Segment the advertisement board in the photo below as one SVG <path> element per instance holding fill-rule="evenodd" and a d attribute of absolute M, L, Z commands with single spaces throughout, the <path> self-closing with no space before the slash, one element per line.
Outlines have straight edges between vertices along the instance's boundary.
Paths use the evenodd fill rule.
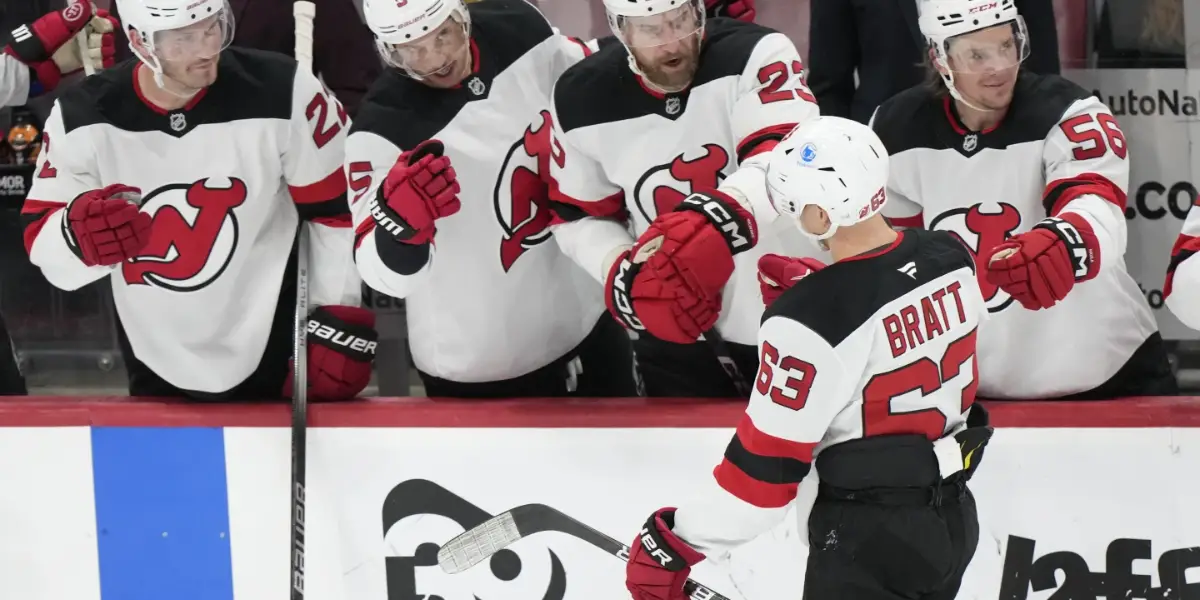
<path fill-rule="evenodd" d="M 448 576 L 435 563 L 440 544 L 494 515 L 524 504 L 544 504 L 628 544 L 650 511 L 703 497 L 741 407 L 735 403 L 697 403 L 507 401 L 487 406 L 411 401 L 313 407 L 305 513 L 307 598 L 325 600 L 558 600 L 625 598 L 622 561 L 581 538 L 558 532 L 536 533 L 464 573 Z M 87 600 L 286 600 L 290 441 L 285 406 L 188 407 L 125 403 L 0 404 L 0 582 L 6 598 Z M 980 508 L 981 540 L 959 599 L 1022 600 L 1105 598 L 1200 600 L 1200 401 L 1189 398 L 1088 403 L 1015 403 L 992 405 L 998 431 L 972 486 Z M 806 551 L 794 512 L 748 545 L 696 566 L 692 577 L 734 600 L 800 599 Z"/>

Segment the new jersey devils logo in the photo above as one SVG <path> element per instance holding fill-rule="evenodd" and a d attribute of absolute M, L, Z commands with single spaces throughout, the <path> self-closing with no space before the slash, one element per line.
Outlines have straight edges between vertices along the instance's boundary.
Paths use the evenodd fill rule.
<path fill-rule="evenodd" d="M 980 204 L 965 208 L 957 208 L 940 214 L 929 225 L 929 230 L 944 230 L 958 237 L 972 252 L 975 258 L 978 283 L 989 312 L 999 312 L 1011 304 L 1013 299 L 1006 293 L 987 281 L 985 275 L 985 268 L 994 248 L 1008 239 L 1021 225 L 1021 214 L 1012 204 L 1000 203 L 985 212 Z"/>
<path fill-rule="evenodd" d="M 550 549 L 539 550 L 531 543 L 521 550 L 503 549 L 492 556 L 488 563 L 457 575 L 447 575 L 438 567 L 437 555 L 441 544 L 459 534 L 484 522 L 493 516 L 465 499 L 428 480 L 412 479 L 398 484 L 387 494 L 382 509 L 383 535 L 392 555 L 385 557 L 387 600 L 503 600 L 509 598 L 536 600 L 564 600 L 567 592 L 567 574 L 560 558 Z"/>
<path fill-rule="evenodd" d="M 714 143 L 704 144 L 702 155 L 689 158 L 690 154 L 686 152 L 677 156 L 669 163 L 651 168 L 638 180 L 633 191 L 638 210 L 648 223 L 658 215 L 672 210 L 688 195 L 700 189 L 715 188 L 724 177 L 722 171 L 729 163 L 729 154 L 723 147 Z"/>
<path fill-rule="evenodd" d="M 505 235 L 500 245 L 500 260 L 505 272 L 509 271 L 518 258 L 531 248 L 550 239 L 551 235 L 548 229 L 553 215 L 548 207 L 548 188 L 546 180 L 549 176 L 551 159 L 560 167 L 565 163 L 561 145 L 552 137 L 552 123 L 549 111 L 543 110 L 540 114 L 540 121 L 530 125 L 519 140 L 510 148 L 504 160 L 494 193 L 495 213 Z"/>
<path fill-rule="evenodd" d="M 169 184 L 151 192 L 143 198 L 142 210 L 152 215 L 151 239 L 140 255 L 122 265 L 122 273 L 127 284 L 152 286 L 180 292 L 190 292 L 204 288 L 217 279 L 229 265 L 238 243 L 238 223 L 233 209 L 243 204 L 247 196 L 247 187 L 244 181 L 234 178 L 224 185 L 218 180 L 204 179 L 191 184 Z"/>

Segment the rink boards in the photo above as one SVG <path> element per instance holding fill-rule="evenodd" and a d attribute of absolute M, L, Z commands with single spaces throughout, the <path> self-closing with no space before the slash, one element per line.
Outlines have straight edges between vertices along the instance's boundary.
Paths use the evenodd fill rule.
<path fill-rule="evenodd" d="M 649 405 L 643 401 L 566 404 L 549 400 L 479 405 L 407 400 L 313 407 L 309 443 L 306 564 L 309 600 L 556 600 L 625 598 L 621 561 L 565 533 L 542 533 L 514 545 L 511 552 L 460 575 L 445 575 L 435 564 L 436 545 L 498 512 L 527 503 L 547 504 L 625 542 L 631 539 L 650 511 L 702 492 L 740 414 L 740 405 L 698 402 Z M 283 600 L 287 599 L 290 449 L 287 407 L 213 407 L 47 399 L 0 403 L 0 582 L 2 597 L 26 600 Z M 1010 600 L 1095 597 L 1200 600 L 1200 399 L 1149 399 L 1104 403 L 991 404 L 998 431 L 973 486 L 985 527 L 963 598 Z M 751 600 L 800 598 L 805 551 L 792 517 L 721 562 L 703 562 L 692 576 L 730 597 Z"/>

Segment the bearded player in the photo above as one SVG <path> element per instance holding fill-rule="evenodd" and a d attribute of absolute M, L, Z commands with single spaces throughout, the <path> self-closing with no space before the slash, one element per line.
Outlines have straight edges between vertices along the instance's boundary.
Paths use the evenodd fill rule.
<path fill-rule="evenodd" d="M 979 329 L 980 396 L 1001 399 L 1096 399 L 1177 393 L 1163 342 L 1144 296 L 1127 271 L 1124 259 L 1128 236 L 1124 214 L 1129 174 L 1128 150 L 1124 135 L 1109 109 L 1089 92 L 1056 75 L 1039 76 L 1019 68 L 1030 51 L 1025 23 L 1010 0 L 931 0 L 922 4 L 920 27 L 928 42 L 933 74 L 930 84 L 910 89 L 880 105 L 871 123 L 893 157 L 887 214 L 898 224 L 953 232 L 976 254 L 980 285 L 992 317 Z"/>
<path fill-rule="evenodd" d="M 311 227 L 310 303 L 308 375 L 311 399 L 341 399 L 356 396 L 368 383 L 375 342 L 372 312 L 358 307 L 360 282 L 352 266 L 352 237 L 342 165 L 346 120 L 341 107 L 313 76 L 283 55 L 227 47 L 233 31 L 233 16 L 224 0 L 118 0 L 136 59 L 87 79 L 58 98 L 45 127 L 45 143 L 24 208 L 26 249 L 50 283 L 70 291 L 106 277 L 111 284 L 131 396 L 184 396 L 203 400 L 271 398 L 291 394 L 296 229 L 303 221 Z"/>
<path fill-rule="evenodd" d="M 976 330 L 987 313 L 976 281 L 974 256 L 947 232 L 894 231 L 880 214 L 887 201 L 888 156 L 880 141 L 867 126 L 839 117 L 818 117 L 803 124 L 772 151 L 766 174 L 769 198 L 786 220 L 828 247 L 834 262 L 825 267 L 809 258 L 762 257 L 765 296 L 778 295 L 765 311 L 759 334 L 761 364 L 747 410 L 713 475 L 711 490 L 653 513 L 633 543 L 625 579 L 634 600 L 685 600 L 683 586 L 692 565 L 748 542 L 780 523 L 796 499 L 799 484 L 814 467 L 821 482 L 811 512 L 797 506 L 809 549 L 803 600 L 953 600 L 976 549 L 979 531 L 975 501 L 966 484 L 978 467 L 992 432 L 985 411 L 976 403 Z"/>
<path fill-rule="evenodd" d="M 555 138 L 563 159 L 551 164 L 558 244 L 604 286 L 608 310 L 638 336 L 633 347 L 648 396 L 739 397 L 759 363 L 754 339 L 762 309 L 754 268 L 758 257 L 767 252 L 825 256 L 790 227 L 772 225 L 777 215 L 769 206 L 753 206 L 763 198 L 761 156 L 797 124 L 818 114 L 816 103 L 804 83 L 801 60 L 791 41 L 776 31 L 750 23 L 721 18 L 706 19 L 705 6 L 698 0 L 605 0 L 606 11 L 616 40 L 567 70 L 556 84 L 553 97 Z M 593 221 L 628 218 L 634 235 L 623 240 L 583 235 Z M 636 237 L 662 246 L 644 265 L 629 251 Z"/>

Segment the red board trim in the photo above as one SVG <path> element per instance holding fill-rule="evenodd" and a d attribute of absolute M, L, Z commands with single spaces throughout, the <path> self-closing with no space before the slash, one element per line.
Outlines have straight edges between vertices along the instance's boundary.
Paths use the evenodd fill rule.
<path fill-rule="evenodd" d="M 488 401 L 434 400 L 423 398 L 381 398 L 364 401 L 309 406 L 310 425 L 316 427 L 565 428 L 735 428 L 745 403 L 716 400 L 630 399 L 581 400 L 575 399 L 535 399 Z M 26 397 L 0 399 L 0 427 L 124 426 L 131 427 L 288 427 L 291 421 L 287 404 L 189 404 L 176 401 L 139 401 L 118 397 Z M 1200 427 L 1200 397 L 1163 397 L 1090 402 L 986 402 L 996 427 L 1080 428 Z"/>

